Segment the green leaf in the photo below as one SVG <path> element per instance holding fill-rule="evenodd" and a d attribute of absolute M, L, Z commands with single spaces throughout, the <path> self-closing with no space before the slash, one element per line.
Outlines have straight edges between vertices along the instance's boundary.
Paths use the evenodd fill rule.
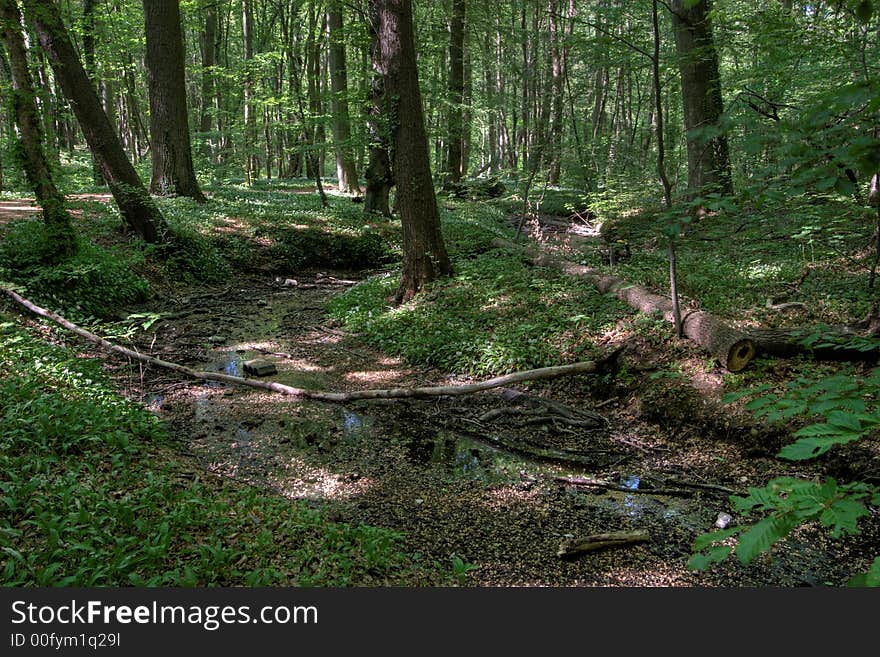
<path fill-rule="evenodd" d="M 794 461 L 807 460 L 815 458 L 822 455 L 839 441 L 827 438 L 815 437 L 813 438 L 804 438 L 782 448 L 777 455 L 781 458 Z"/>
<path fill-rule="evenodd" d="M 852 534 L 858 533 L 857 523 L 860 518 L 868 516 L 869 512 L 863 503 L 851 498 L 836 499 L 820 516 L 820 520 L 825 527 L 832 527 L 832 537 L 839 538 L 843 533 Z"/>
<path fill-rule="evenodd" d="M 740 535 L 736 550 L 737 556 L 742 564 L 746 565 L 760 554 L 769 550 L 773 544 L 788 534 L 798 523 L 789 516 L 770 516 L 759 521 Z"/>
<path fill-rule="evenodd" d="M 880 555 L 874 561 L 871 567 L 867 572 L 856 575 L 849 580 L 848 585 L 855 587 L 876 587 L 880 586 Z"/>
<path fill-rule="evenodd" d="M 714 531 L 705 533 L 699 536 L 694 540 L 693 549 L 697 551 L 704 549 L 709 546 L 736 534 L 742 528 L 738 527 L 734 527 L 726 529 Z"/>
<path fill-rule="evenodd" d="M 718 546 L 713 548 L 706 554 L 695 554 L 691 556 L 687 563 L 687 567 L 692 570 L 704 570 L 709 566 L 725 559 L 730 553 L 732 549 L 730 546 Z"/>

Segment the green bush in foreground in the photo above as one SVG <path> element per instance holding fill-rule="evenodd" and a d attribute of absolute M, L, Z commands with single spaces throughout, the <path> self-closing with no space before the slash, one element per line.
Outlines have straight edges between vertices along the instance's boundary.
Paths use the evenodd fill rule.
<path fill-rule="evenodd" d="M 43 224 L 35 220 L 23 220 L 14 223 L 6 229 L 0 242 L 0 280 L 8 280 L 24 287 L 31 298 L 80 316 L 110 317 L 121 307 L 145 300 L 149 290 L 149 284 L 132 269 L 143 258 L 135 252 L 121 256 L 82 240 L 77 254 L 56 264 L 44 263 L 46 244 Z"/>
<path fill-rule="evenodd" d="M 45 344 L 8 322 L 0 322 L 0 491 L 0 577 L 6 586 L 222 586 L 293 585 L 327 586 L 412 583 L 422 576 L 396 547 L 400 535 L 382 528 L 326 522 L 320 513 L 266 492 L 199 475 L 179 461 L 160 422 L 143 408 L 128 402 L 112 392 L 96 361 L 80 358 L 73 352 Z"/>
<path fill-rule="evenodd" d="M 763 516 L 753 524 L 737 526 L 704 534 L 696 539 L 689 566 L 694 569 L 704 569 L 734 553 L 746 565 L 804 523 L 817 522 L 829 530 L 833 538 L 859 533 L 858 521 L 870 514 L 868 505 L 880 506 L 880 489 L 863 482 L 839 483 L 831 478 L 815 481 L 791 477 L 781 477 L 772 480 L 763 488 L 749 488 L 746 497 L 731 496 L 730 500 L 735 510 L 745 515 L 758 512 Z M 878 401 L 880 397 L 880 367 L 863 376 L 832 375 L 815 381 L 800 379 L 791 383 L 787 392 L 781 395 L 768 392 L 769 385 L 728 395 L 726 401 L 731 402 L 743 396 L 756 397 L 745 406 L 758 417 L 770 422 L 779 422 L 799 416 L 820 420 L 795 431 L 796 441 L 780 450 L 778 456 L 795 462 L 817 458 L 835 446 L 857 441 L 880 428 Z M 851 585 L 880 586 L 880 555 L 869 570 L 852 578 Z"/>

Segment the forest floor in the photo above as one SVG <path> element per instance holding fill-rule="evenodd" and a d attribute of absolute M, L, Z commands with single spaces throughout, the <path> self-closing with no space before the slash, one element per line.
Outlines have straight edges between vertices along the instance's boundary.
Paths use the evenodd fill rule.
<path fill-rule="evenodd" d="M 632 373 L 620 380 L 589 381 L 589 376 L 518 388 L 529 393 L 517 398 L 508 390 L 455 398 L 363 402 L 339 406 L 300 401 L 251 389 L 182 381 L 151 369 L 142 380 L 131 379 L 129 395 L 139 398 L 167 422 L 174 436 L 209 471 L 305 501 L 337 521 L 386 527 L 403 533 L 403 550 L 429 563 L 456 564 L 463 583 L 486 586 L 557 585 L 624 586 L 802 586 L 844 583 L 851 573 L 869 567 L 880 532 L 876 519 L 856 540 L 836 544 L 818 526 L 801 529 L 767 556 L 744 568 L 732 561 L 703 574 L 686 569 L 694 537 L 712 529 L 720 513 L 734 514 L 722 488 L 740 491 L 792 472 L 790 465 L 773 458 L 773 436 L 721 405 L 722 373 L 704 368 L 705 358 L 695 350 L 686 355 L 684 370 L 693 373 L 690 389 L 669 395 L 663 380 L 652 380 L 653 365 L 666 357 L 663 347 L 630 343 L 624 357 Z M 309 389 L 340 390 L 463 383 L 469 378 L 416 368 L 376 350 L 354 335 L 336 329 L 324 310 L 327 299 L 344 291 L 356 272 L 287 270 L 237 276 L 219 288 L 191 289 L 148 309 L 168 317 L 153 326 L 139 346 L 158 357 L 240 376 L 246 359 L 272 360 L 279 372 L 271 380 Z M 651 541 L 564 560 L 556 556 L 561 541 L 620 530 L 647 530 Z M 549 401 L 577 413 L 602 416 L 595 426 L 573 426 L 544 404 Z M 557 477 L 600 479 L 623 489 L 583 488 Z M 810 465 L 798 467 L 806 477 L 822 469 Z M 553 450 L 549 460 L 523 452 Z M 679 491 L 673 496 L 651 493 L 652 488 Z M 494 420 L 480 418 L 493 409 L 502 414 Z"/>
<path fill-rule="evenodd" d="M 714 528 L 720 513 L 737 517 L 727 496 L 780 476 L 837 476 L 843 481 L 877 469 L 878 445 L 841 451 L 820 460 L 793 464 L 773 457 L 789 433 L 760 423 L 721 399 L 730 379 L 692 343 L 670 341 L 656 319 L 635 317 L 595 292 L 576 292 L 526 271 L 504 279 L 498 295 L 478 275 L 487 267 L 489 281 L 512 262 L 490 254 L 459 262 L 469 294 L 484 291 L 492 297 L 480 307 L 479 297 L 452 297 L 487 316 L 501 369 L 521 369 L 520 360 L 591 358 L 624 347 L 615 370 L 452 398 L 321 404 L 241 387 L 182 379 L 166 371 L 116 361 L 110 371 L 123 395 L 144 405 L 166 423 L 181 460 L 221 477 L 307 503 L 330 522 L 372 525 L 401 533 L 400 549 L 419 565 L 405 583 L 416 586 L 449 584 L 488 586 L 842 586 L 853 573 L 868 570 L 880 540 L 880 518 L 875 514 L 860 523 L 861 534 L 836 542 L 818 525 L 806 525 L 745 567 L 732 558 L 702 573 L 687 569 L 695 537 Z M 300 227 L 287 214 L 280 228 L 270 192 L 231 195 L 204 210 L 184 204 L 186 217 L 205 212 L 204 226 L 219 239 L 230 268 L 212 283 L 163 279 L 148 261 L 133 267 L 153 278 L 153 294 L 145 304 L 122 304 L 113 314 L 142 326 L 125 338 L 144 353 L 193 367 L 242 376 L 244 362 L 255 357 L 271 361 L 279 371 L 269 379 L 308 389 L 347 390 L 464 383 L 476 379 L 432 361 L 457 336 L 451 357 L 482 363 L 487 356 L 469 353 L 470 326 L 453 326 L 455 315 L 427 315 L 427 330 L 414 313 L 410 330 L 391 334 L 395 347 L 428 350 L 427 362 L 392 355 L 342 320 L 332 304 L 352 287 L 381 292 L 387 284 L 377 273 L 376 234 L 385 235 L 383 226 L 364 226 L 358 209 L 339 208 L 345 224 L 320 267 L 310 260 L 327 242 L 326 232 L 311 241 L 316 214 L 308 209 Z M 578 214 L 558 213 L 526 228 L 546 248 L 570 256 L 573 241 L 599 254 L 598 228 Z M 645 530 L 649 541 L 563 559 L 556 555 L 563 541 L 621 530 Z M 525 300 L 525 318 L 510 314 L 504 301 L 537 290 L 563 318 L 564 347 L 544 338 L 540 326 L 512 326 L 529 321 L 553 323 Z M 803 363 L 762 361 L 750 380 L 781 386 L 803 371 Z M 626 235 L 630 249 L 652 255 L 657 239 L 637 232 Z M 715 303 L 726 304 L 730 295 L 766 294 L 760 280 L 754 288 L 718 289 Z M 478 253 L 479 243 L 469 227 L 451 240 Z M 599 337 L 568 328 L 601 319 L 605 330 Z M 109 249 L 120 248 L 120 235 L 104 232 L 97 239 Z M 442 293 L 431 293 L 418 303 L 442 306 Z M 340 263 L 363 257 L 363 269 L 339 269 Z M 84 199 L 82 208 L 101 211 L 102 199 Z M 623 275 L 636 277 L 655 268 L 635 265 Z M 219 264 L 200 251 L 193 266 Z M 813 274 L 818 290 L 828 288 L 820 273 Z M 576 479 L 600 480 L 601 486 L 583 486 Z"/>

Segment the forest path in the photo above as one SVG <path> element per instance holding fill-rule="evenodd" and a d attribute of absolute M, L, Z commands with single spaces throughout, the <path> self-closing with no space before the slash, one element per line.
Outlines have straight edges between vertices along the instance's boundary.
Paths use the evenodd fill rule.
<path fill-rule="evenodd" d="M 466 582 L 485 586 L 536 585 L 682 586 L 687 585 L 797 585 L 844 580 L 852 566 L 831 552 L 811 533 L 795 538 L 781 558 L 744 569 L 732 562 L 708 574 L 691 573 L 685 566 L 694 537 L 712 528 L 719 512 L 730 510 L 724 495 L 699 493 L 694 497 L 671 497 L 635 492 L 664 487 L 672 477 L 739 487 L 773 475 L 774 462 L 748 459 L 742 448 L 728 442 L 703 440 L 695 426 L 662 427 L 643 420 L 629 403 L 606 403 L 600 410 L 610 420 L 607 429 L 582 429 L 551 420 L 530 422 L 541 398 L 551 398 L 571 408 L 593 407 L 588 382 L 576 379 L 529 386 L 530 397 L 513 400 L 500 391 L 459 398 L 361 402 L 344 407 L 289 399 L 259 391 L 174 379 L 162 372 L 148 370 L 128 379 L 128 394 L 139 397 L 165 420 L 185 452 L 195 456 L 206 470 L 303 500 L 335 520 L 384 526 L 403 533 L 403 549 L 448 570 L 456 560 L 473 565 Z M 239 375 L 247 358 L 271 359 L 279 371 L 271 379 L 298 386 L 329 390 L 454 383 L 456 379 L 434 371 L 417 371 L 329 325 L 323 303 L 346 288 L 347 272 L 264 273 L 238 277 L 221 288 L 194 290 L 153 306 L 162 318 L 139 336 L 139 348 L 165 359 Z M 651 542 L 564 560 L 555 556 L 560 543 L 569 538 L 620 530 L 648 530 Z M 493 446 L 498 437 L 579 453 L 585 458 L 576 466 L 526 459 Z M 623 490 L 586 489 L 556 480 L 565 476 L 600 479 L 620 486 Z M 510 415 L 491 422 L 480 419 L 489 409 L 512 408 Z"/>
<path fill-rule="evenodd" d="M 20 219 L 40 214 L 41 210 L 35 199 L 25 198 L 18 198 L 14 199 L 0 199 L 0 226 L 13 220 Z M 85 194 L 75 194 L 67 196 L 68 201 L 83 201 L 110 202 L 113 197 L 109 194 L 97 194 L 87 193 Z M 74 208 L 69 210 L 74 216 L 78 216 L 82 214 L 82 210 Z"/>

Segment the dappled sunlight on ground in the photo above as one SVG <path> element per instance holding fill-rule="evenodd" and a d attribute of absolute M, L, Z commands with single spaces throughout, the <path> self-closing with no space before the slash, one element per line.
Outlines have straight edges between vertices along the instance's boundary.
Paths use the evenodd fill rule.
<path fill-rule="evenodd" d="M 374 386 L 398 381 L 409 373 L 402 370 L 391 369 L 389 370 L 382 370 L 360 371 L 349 372 L 344 375 L 345 381 L 360 383 L 370 386 Z"/>

